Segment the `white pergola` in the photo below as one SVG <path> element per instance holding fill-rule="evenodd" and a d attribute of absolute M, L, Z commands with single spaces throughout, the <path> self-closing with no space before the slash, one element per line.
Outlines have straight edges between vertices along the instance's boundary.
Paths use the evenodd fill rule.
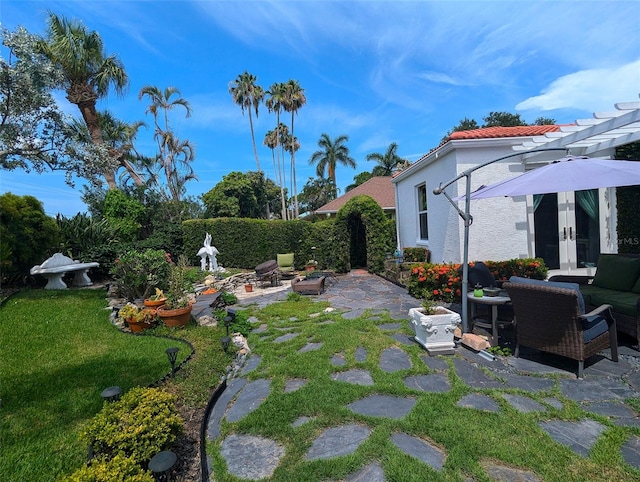
<path fill-rule="evenodd" d="M 513 146 L 515 151 L 526 151 L 544 148 L 566 148 L 574 155 L 591 156 L 607 149 L 613 148 L 640 140 L 640 102 L 625 102 L 615 104 L 615 111 L 594 113 L 592 118 L 576 120 L 574 125 L 559 126 L 559 132 L 550 132 L 532 139 L 518 146 Z"/>

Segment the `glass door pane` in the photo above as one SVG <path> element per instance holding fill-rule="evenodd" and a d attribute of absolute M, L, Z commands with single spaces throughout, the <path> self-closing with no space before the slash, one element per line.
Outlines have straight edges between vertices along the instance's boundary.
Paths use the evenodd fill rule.
<path fill-rule="evenodd" d="M 535 257 L 539 257 L 544 259 L 545 263 L 549 269 L 560 269 L 559 241 L 558 206 L 558 194 L 554 194 L 534 195 L 534 217 L 535 249 Z"/>
<path fill-rule="evenodd" d="M 576 199 L 575 206 L 575 234 L 570 238 L 575 240 L 577 253 L 577 268 L 582 268 L 595 267 L 600 251 L 600 237 L 599 208 L 598 189 L 582 191 L 576 191 L 575 195 Z"/>

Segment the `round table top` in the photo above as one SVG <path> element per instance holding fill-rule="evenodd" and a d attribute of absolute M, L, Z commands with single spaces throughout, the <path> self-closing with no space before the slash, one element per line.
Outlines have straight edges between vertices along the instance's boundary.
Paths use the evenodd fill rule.
<path fill-rule="evenodd" d="M 504 296 L 486 296 L 478 297 L 474 296 L 473 291 L 469 291 L 467 295 L 468 300 L 478 303 L 482 304 L 495 305 L 504 304 L 511 301 L 510 297 L 505 292 Z"/>

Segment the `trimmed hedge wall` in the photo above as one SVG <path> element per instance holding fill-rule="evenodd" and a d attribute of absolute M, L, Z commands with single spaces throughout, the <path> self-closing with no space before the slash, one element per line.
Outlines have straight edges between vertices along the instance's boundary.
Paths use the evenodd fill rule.
<path fill-rule="evenodd" d="M 329 219 L 313 223 L 305 220 L 295 220 L 291 221 L 236 218 L 195 219 L 183 222 L 184 238 L 184 253 L 191 265 L 200 265 L 200 259 L 196 254 L 204 243 L 206 232 L 212 235 L 212 243 L 219 251 L 217 258 L 219 264 L 225 267 L 252 269 L 264 261 L 276 259 L 278 253 L 294 253 L 295 269 L 302 270 L 310 259 L 316 260 L 320 269 L 332 269 L 338 272 L 345 272 L 351 269 L 349 246 L 350 234 L 348 224 L 349 219 L 354 216 L 360 217 L 366 229 L 367 266 L 370 272 L 383 273 L 385 254 L 394 250 L 395 230 L 395 223 L 386 216 L 378 204 L 368 196 L 356 196 L 343 206 L 335 219 Z"/>

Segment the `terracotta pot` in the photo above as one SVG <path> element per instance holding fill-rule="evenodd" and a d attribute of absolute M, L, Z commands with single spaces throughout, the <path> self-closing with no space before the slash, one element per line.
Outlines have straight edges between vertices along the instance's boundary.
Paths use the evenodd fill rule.
<path fill-rule="evenodd" d="M 179 327 L 187 325 L 189 322 L 191 317 L 192 305 L 183 308 L 171 309 L 165 308 L 165 304 L 161 307 L 157 309 L 157 314 L 164 322 L 165 326 L 170 327 Z"/>
<path fill-rule="evenodd" d="M 248 292 L 252 292 L 253 290 L 253 285 L 249 284 L 245 284 L 245 291 Z"/>
<path fill-rule="evenodd" d="M 132 332 L 141 332 L 146 329 L 150 329 L 154 326 L 153 325 L 149 323 L 143 322 L 127 321 L 127 323 Z"/>
<path fill-rule="evenodd" d="M 155 300 L 145 299 L 144 302 L 144 306 L 149 307 L 153 307 L 157 308 L 165 304 L 166 300 L 167 299 Z"/>

